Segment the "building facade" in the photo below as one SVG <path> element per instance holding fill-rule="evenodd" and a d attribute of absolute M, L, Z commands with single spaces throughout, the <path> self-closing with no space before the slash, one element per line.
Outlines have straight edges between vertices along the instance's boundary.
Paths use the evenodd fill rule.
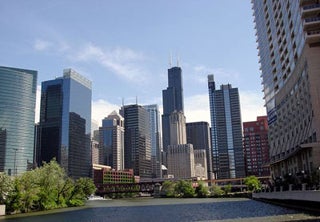
<path fill-rule="evenodd" d="M 55 158 L 61 166 L 65 169 L 69 176 L 76 178 L 89 176 L 91 173 L 91 149 L 90 145 L 91 123 L 91 82 L 73 70 L 71 69 L 65 69 L 62 76 L 53 80 L 42 82 L 41 94 L 40 117 L 37 142 L 37 162 L 39 166 L 43 161 L 48 162 Z"/>
<path fill-rule="evenodd" d="M 8 67 L 0 67 L 0 172 L 4 172 L 10 175 L 19 175 L 29 169 L 33 166 L 34 146 L 34 133 L 35 109 L 37 85 L 37 71 Z"/>
<path fill-rule="evenodd" d="M 183 91 L 182 73 L 182 69 L 179 67 L 173 67 L 169 69 L 168 70 L 168 88 L 162 91 L 163 100 L 163 104 L 162 127 L 162 133 L 164 158 L 163 162 L 165 166 L 166 164 L 166 156 L 168 145 L 172 144 L 171 143 L 170 138 L 170 116 L 174 111 L 179 112 L 184 112 Z"/>
<path fill-rule="evenodd" d="M 152 178 L 161 178 L 162 176 L 162 172 L 161 167 L 162 163 L 161 152 L 162 149 L 160 125 L 160 112 L 158 106 L 159 105 L 154 104 L 152 105 L 147 105 L 142 107 L 148 111 L 149 115 L 150 130 L 151 146 L 151 150 Z"/>
<path fill-rule="evenodd" d="M 205 149 L 194 149 L 194 153 L 195 173 L 195 177 L 199 178 L 201 180 L 207 180 L 208 178 L 207 162 L 206 151 Z"/>
<path fill-rule="evenodd" d="M 168 175 L 173 175 L 174 178 L 179 179 L 189 179 L 195 177 L 195 167 L 194 154 L 193 145 L 191 144 L 180 144 L 178 145 L 169 145 L 168 148 L 167 158 L 168 164 Z"/>
<path fill-rule="evenodd" d="M 259 116 L 256 121 L 246 122 L 243 123 L 243 146 L 245 159 L 246 173 L 247 176 L 253 175 L 258 177 L 265 176 L 270 176 L 269 161 L 269 154 L 268 131 L 268 125 L 267 116 Z"/>
<path fill-rule="evenodd" d="M 319 89 L 320 83 L 320 65 L 319 61 L 320 53 L 320 22 L 319 17 L 320 9 L 319 2 L 315 0 L 302 0 L 292 1 L 286 0 L 278 1 L 266 0 L 262 1 L 258 0 L 252 0 L 256 32 L 261 68 L 261 73 L 265 104 L 267 110 L 269 130 L 270 160 L 271 176 L 274 178 L 286 176 L 288 174 L 295 175 L 302 172 L 309 174 L 317 173 L 320 165 L 320 145 L 319 141 L 320 125 L 320 114 L 319 103 L 320 93 Z"/>
<path fill-rule="evenodd" d="M 209 179 L 213 179 L 212 176 L 212 159 L 211 157 L 212 153 L 210 136 L 210 132 L 209 123 L 205 122 L 193 122 L 191 123 L 186 123 L 186 127 L 187 141 L 188 144 L 193 144 L 194 151 L 199 150 L 205 150 L 206 158 L 207 178 Z"/>
<path fill-rule="evenodd" d="M 133 105 L 126 105 L 121 108 L 120 113 L 124 118 L 124 126 L 125 130 L 124 139 L 124 165 L 125 169 L 134 169 L 134 175 L 139 176 L 142 178 L 152 178 L 151 157 L 151 145 L 150 132 L 149 115 L 146 109 L 139 105 L 135 104 Z"/>
<path fill-rule="evenodd" d="M 99 132 L 100 140 L 99 138 L 100 154 L 100 164 L 111 166 L 114 170 L 124 170 L 124 118 L 115 111 L 113 111 L 110 115 L 102 120 L 102 127 L 99 128 Z"/>
<path fill-rule="evenodd" d="M 212 143 L 212 152 L 213 172 L 216 179 L 240 178 L 245 176 L 245 171 L 243 150 L 242 143 L 242 128 L 240 106 L 238 88 L 232 88 L 231 84 L 221 85 L 220 89 L 215 89 L 214 75 L 208 75 L 209 100 L 210 104 Z"/>

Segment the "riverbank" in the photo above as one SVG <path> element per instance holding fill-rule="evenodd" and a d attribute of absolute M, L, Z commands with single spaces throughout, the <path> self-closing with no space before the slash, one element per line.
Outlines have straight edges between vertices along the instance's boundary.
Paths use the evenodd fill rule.
<path fill-rule="evenodd" d="M 183 199 L 177 198 L 130 198 L 132 199 L 101 200 L 87 201 L 86 206 L 81 207 L 53 210 L 42 212 L 11 216 L 7 216 L 0 218 L 0 222 L 10 222 L 14 221 L 19 222 L 57 222 L 71 221 L 84 222 L 99 222 L 106 221 L 110 222 L 127 221 L 137 221 L 141 222 L 148 221 L 158 222 L 167 221 L 224 221 L 277 221 L 308 221 L 308 222 L 320 220 L 320 217 L 290 209 L 276 206 L 269 204 L 252 200 L 247 198 L 187 198 Z"/>
<path fill-rule="evenodd" d="M 308 190 L 306 191 L 290 191 L 270 192 L 266 192 L 254 193 L 253 192 L 252 197 L 254 200 L 258 200 L 270 203 L 301 210 L 309 211 L 317 213 L 320 213 L 320 207 L 319 209 L 320 201 L 320 192 L 319 190 L 313 191 L 315 190 Z"/>

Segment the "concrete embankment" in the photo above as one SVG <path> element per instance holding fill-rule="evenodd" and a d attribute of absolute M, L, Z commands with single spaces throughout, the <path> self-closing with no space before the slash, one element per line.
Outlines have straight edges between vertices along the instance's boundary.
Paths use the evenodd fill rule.
<path fill-rule="evenodd" d="M 320 213 L 320 191 L 318 190 L 312 191 L 314 190 L 308 190 L 306 191 L 294 191 L 272 192 L 267 192 L 253 193 L 252 197 L 253 199 L 271 203 L 292 208 L 310 211 Z"/>

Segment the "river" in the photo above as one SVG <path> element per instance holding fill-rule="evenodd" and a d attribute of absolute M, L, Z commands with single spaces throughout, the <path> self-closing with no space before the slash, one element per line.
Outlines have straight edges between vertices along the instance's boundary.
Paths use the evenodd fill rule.
<path fill-rule="evenodd" d="M 221 222 L 230 221 L 302 221 L 307 222 L 316 221 L 320 221 L 320 216 L 313 215 L 306 213 L 269 204 L 248 199 L 240 198 L 213 198 L 199 199 L 195 198 L 189 199 L 169 199 L 138 198 L 134 199 L 102 200 L 87 201 L 86 206 L 78 208 L 71 208 L 61 209 L 43 212 L 32 213 L 0 217 L 0 222 L 38 222 L 42 221 L 49 222 L 113 222 L 137 221 L 141 222 L 146 221 L 156 222 L 169 221 L 217 221 Z"/>

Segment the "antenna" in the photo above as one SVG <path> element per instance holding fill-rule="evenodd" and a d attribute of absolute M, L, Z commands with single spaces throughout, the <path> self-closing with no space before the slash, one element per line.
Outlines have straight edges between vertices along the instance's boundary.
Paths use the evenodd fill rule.
<path fill-rule="evenodd" d="M 122 97 L 122 106 L 124 106 L 124 97 Z"/>
<path fill-rule="evenodd" d="M 138 105 L 138 96 L 136 96 L 136 105 Z"/>
<path fill-rule="evenodd" d="M 170 51 L 169 58 L 169 66 L 171 69 L 172 65 L 172 53 Z"/>
<path fill-rule="evenodd" d="M 180 63 L 180 59 L 178 51 L 177 53 L 177 67 L 179 67 Z"/>

